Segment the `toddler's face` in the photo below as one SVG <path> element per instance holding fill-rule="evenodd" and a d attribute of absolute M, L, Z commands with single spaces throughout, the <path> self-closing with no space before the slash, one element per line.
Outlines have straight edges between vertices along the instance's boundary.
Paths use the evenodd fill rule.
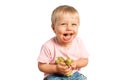
<path fill-rule="evenodd" d="M 57 37 L 58 42 L 62 45 L 64 44 L 68 44 L 71 43 L 76 36 L 78 32 L 79 21 L 78 17 L 72 15 L 72 17 L 70 14 L 66 14 L 64 15 L 63 15 L 57 19 L 55 25 L 54 23 L 53 29 Z"/>

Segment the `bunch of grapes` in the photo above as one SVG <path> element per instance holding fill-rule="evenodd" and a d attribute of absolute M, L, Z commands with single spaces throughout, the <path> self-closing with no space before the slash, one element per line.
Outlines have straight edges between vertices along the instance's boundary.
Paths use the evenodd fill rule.
<path fill-rule="evenodd" d="M 66 60 L 62 57 L 58 57 L 57 61 L 56 59 L 56 64 L 59 64 L 60 62 L 64 62 L 68 67 L 72 64 L 73 60 L 69 58 L 66 59 Z M 72 76 L 73 74 L 71 72 L 70 74 L 66 74 L 65 76 Z"/>

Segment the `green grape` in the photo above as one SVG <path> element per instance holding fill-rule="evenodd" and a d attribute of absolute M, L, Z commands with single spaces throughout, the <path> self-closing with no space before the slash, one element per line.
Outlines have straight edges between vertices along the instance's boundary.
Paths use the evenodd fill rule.
<path fill-rule="evenodd" d="M 63 57 L 57 57 L 59 58 L 55 61 L 57 65 L 58 64 L 61 62 L 64 62 L 65 61 Z"/>
<path fill-rule="evenodd" d="M 71 65 L 71 64 L 73 61 L 69 58 L 68 57 L 65 61 L 65 62 L 67 66 Z"/>
<path fill-rule="evenodd" d="M 73 73 L 70 73 L 63 76 L 67 76 L 68 77 L 73 75 Z"/>

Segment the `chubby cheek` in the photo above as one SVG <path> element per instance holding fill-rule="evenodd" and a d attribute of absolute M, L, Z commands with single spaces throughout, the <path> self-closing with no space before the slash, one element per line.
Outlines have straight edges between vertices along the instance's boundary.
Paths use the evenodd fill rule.
<path fill-rule="evenodd" d="M 78 30 L 76 30 L 75 32 L 76 36 L 78 34 Z"/>
<path fill-rule="evenodd" d="M 55 31 L 55 33 L 60 35 L 64 34 L 65 30 L 61 28 L 57 28 Z"/>
<path fill-rule="evenodd" d="M 62 38 L 63 36 L 63 32 L 59 31 L 55 33 L 57 37 Z"/>
<path fill-rule="evenodd" d="M 75 28 L 74 31 L 76 35 L 78 32 L 78 28 Z"/>

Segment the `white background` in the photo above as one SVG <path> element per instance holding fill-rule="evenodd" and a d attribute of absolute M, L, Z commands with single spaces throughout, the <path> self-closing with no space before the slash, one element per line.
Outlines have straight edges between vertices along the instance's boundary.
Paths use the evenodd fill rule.
<path fill-rule="evenodd" d="M 81 19 L 81 23 L 78 36 L 80 36 L 83 40 L 87 49 L 88 49 L 90 55 L 89 59 L 89 63 L 88 66 L 82 69 L 82 73 L 88 77 L 88 80 L 120 80 L 119 73 L 120 75 L 120 59 L 119 57 L 120 51 L 120 5 L 119 0 L 42 0 L 0 0 L 0 80 L 42 80 L 43 76 L 43 73 L 38 70 L 37 65 L 37 58 L 40 51 L 40 48 L 43 43 L 49 39 L 54 36 L 54 34 L 51 28 L 51 20 L 50 20 L 53 9 L 62 4 L 67 4 L 75 7 L 80 13 Z"/>

